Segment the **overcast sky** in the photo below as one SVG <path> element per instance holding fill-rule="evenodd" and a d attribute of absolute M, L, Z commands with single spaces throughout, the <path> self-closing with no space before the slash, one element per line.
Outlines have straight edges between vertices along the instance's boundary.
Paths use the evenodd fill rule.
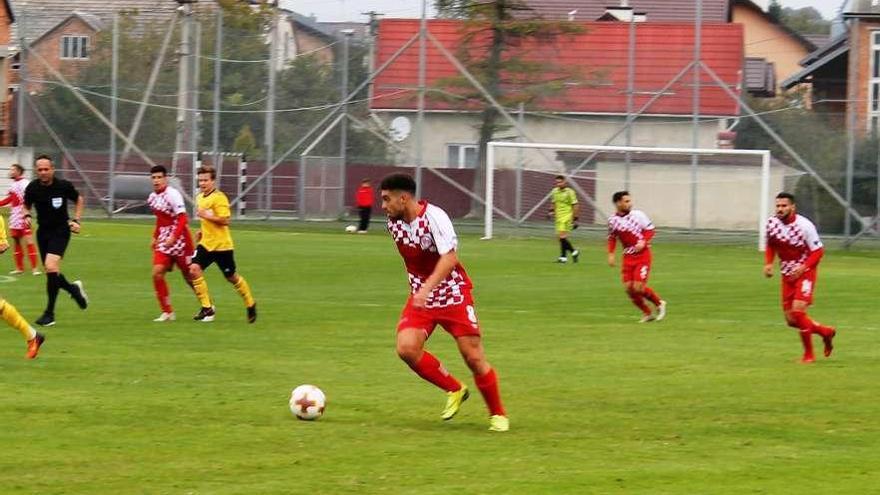
<path fill-rule="evenodd" d="M 391 17 L 419 17 L 421 10 L 421 0 L 281 0 L 282 5 L 286 8 L 306 15 L 314 14 L 322 21 L 365 21 L 366 17 L 360 13 L 373 10 Z M 842 0 L 781 0 L 781 4 L 785 7 L 798 8 L 808 6 L 812 6 L 820 10 L 825 18 L 832 19 Z M 765 9 L 770 0 L 753 0 Z M 428 6 L 433 5 L 433 0 L 428 0 Z M 617 3 L 613 0 L 609 0 L 609 5 Z"/>

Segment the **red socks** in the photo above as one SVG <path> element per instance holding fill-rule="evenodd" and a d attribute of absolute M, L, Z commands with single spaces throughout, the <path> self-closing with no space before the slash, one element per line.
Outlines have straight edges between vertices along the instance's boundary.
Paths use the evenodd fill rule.
<path fill-rule="evenodd" d="M 813 357 L 812 333 L 814 324 L 807 316 L 804 312 L 796 311 L 790 313 L 795 325 L 799 329 L 799 333 L 805 352 L 805 357 L 809 356 Z"/>
<path fill-rule="evenodd" d="M 634 291 L 627 290 L 627 293 L 633 304 L 641 310 L 644 315 L 650 315 L 651 311 L 647 305 L 645 304 L 643 296 L 639 294 Z"/>
<path fill-rule="evenodd" d="M 498 379 L 494 369 L 490 369 L 485 375 L 480 376 L 474 375 L 475 382 L 477 387 L 480 391 L 486 403 L 491 415 L 499 415 L 506 416 L 505 410 L 501 401 L 498 383 Z"/>
<path fill-rule="evenodd" d="M 174 312 L 170 303 L 170 302 L 168 285 L 164 278 L 157 278 L 153 277 L 153 282 L 156 295 L 160 306 L 163 312 L 168 313 Z"/>
<path fill-rule="evenodd" d="M 37 255 L 36 248 L 34 244 L 28 244 L 28 255 L 29 259 L 32 269 L 37 269 Z M 18 269 L 23 269 L 22 267 Z"/>
<path fill-rule="evenodd" d="M 23 266 L 24 253 L 20 245 L 16 244 L 14 251 L 14 258 L 16 269 L 19 271 L 23 271 L 24 267 Z"/>
<path fill-rule="evenodd" d="M 649 287 L 645 287 L 643 294 L 645 298 L 649 300 L 653 304 L 656 306 L 660 305 L 661 301 L 660 297 Z"/>
<path fill-rule="evenodd" d="M 411 367 L 421 378 L 448 392 L 452 392 L 460 390 L 461 386 L 460 382 L 453 377 L 431 353 L 424 351 L 422 357 L 415 365 Z"/>

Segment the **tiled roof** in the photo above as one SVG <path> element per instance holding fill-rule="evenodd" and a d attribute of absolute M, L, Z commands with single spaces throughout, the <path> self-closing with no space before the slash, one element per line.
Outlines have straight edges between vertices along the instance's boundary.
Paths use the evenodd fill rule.
<path fill-rule="evenodd" d="M 577 10 L 573 20 L 582 21 L 595 21 L 611 6 L 619 5 L 619 1 L 615 0 L 532 0 L 527 2 L 528 6 L 536 13 L 547 19 L 568 19 L 570 12 Z M 694 21 L 696 17 L 696 8 L 694 0 L 629 0 L 629 5 L 636 12 L 646 13 L 648 22 L 659 21 Z M 728 22 L 728 0 L 702 0 L 702 17 L 704 22 Z"/>
<path fill-rule="evenodd" d="M 526 60 L 551 60 L 558 66 L 578 68 L 586 77 L 599 74 L 599 84 L 577 84 L 567 87 L 564 93 L 547 98 L 535 104 L 533 110 L 578 113 L 622 113 L 626 111 L 628 35 L 629 23 L 583 22 L 584 33 L 559 37 L 554 46 L 524 46 Z M 649 23 L 636 26 L 635 109 L 639 108 L 661 89 L 693 59 L 694 28 L 691 23 Z M 704 24 L 702 31 L 703 61 L 711 68 L 732 88 L 737 88 L 743 66 L 743 33 L 741 24 Z M 414 44 L 376 78 L 374 109 L 414 109 L 416 104 L 412 94 L 390 96 L 402 89 L 417 87 L 418 45 Z M 418 20 L 402 19 L 389 19 L 380 21 L 376 66 L 380 66 L 418 31 Z M 674 85 L 647 110 L 647 114 L 690 115 L 692 106 L 692 76 L 687 75 Z M 733 116 L 739 114 L 739 107 L 708 75 L 704 75 L 700 101 L 700 113 L 704 115 Z M 430 20 L 428 30 L 451 52 L 456 54 L 462 35 L 462 23 L 451 20 Z M 458 76 L 456 69 L 433 44 L 429 42 L 427 58 L 429 87 L 436 87 L 440 79 Z M 457 110 L 474 108 L 429 98 L 428 108 L 432 110 Z"/>
<path fill-rule="evenodd" d="M 92 14 L 108 25 L 112 22 L 113 13 L 136 11 L 143 24 L 164 24 L 174 14 L 178 4 L 169 0 L 13 0 L 16 21 L 12 39 L 17 43 L 21 36 L 19 30 L 23 28 L 26 39 L 30 42 L 38 38 L 67 18 L 76 11 L 81 14 Z M 213 7 L 214 1 L 196 3 L 199 9 Z"/>
<path fill-rule="evenodd" d="M 816 48 L 821 47 L 828 43 L 831 39 L 830 34 L 804 34 L 803 37 L 813 44 Z"/>

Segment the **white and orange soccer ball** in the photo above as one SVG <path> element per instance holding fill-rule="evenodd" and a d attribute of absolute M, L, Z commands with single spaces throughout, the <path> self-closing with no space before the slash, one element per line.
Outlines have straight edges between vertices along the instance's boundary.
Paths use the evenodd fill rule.
<path fill-rule="evenodd" d="M 325 410 L 326 399 L 325 395 L 318 387 L 307 384 L 296 387 L 292 392 L 289 402 L 290 411 L 299 419 L 304 420 L 315 420 L 320 418 L 323 414 Z"/>

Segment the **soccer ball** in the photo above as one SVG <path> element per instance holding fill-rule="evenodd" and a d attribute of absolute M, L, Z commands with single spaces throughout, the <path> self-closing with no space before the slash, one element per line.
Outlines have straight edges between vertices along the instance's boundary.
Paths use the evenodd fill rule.
<path fill-rule="evenodd" d="M 290 411 L 299 419 L 304 420 L 315 420 L 319 418 L 323 415 L 325 408 L 325 395 L 319 388 L 312 385 L 305 384 L 297 387 L 293 390 L 289 402 Z"/>
<path fill-rule="evenodd" d="M 357 227 L 353 225 L 347 225 L 349 226 L 345 227 L 345 232 L 350 233 L 354 233 L 357 231 Z"/>

